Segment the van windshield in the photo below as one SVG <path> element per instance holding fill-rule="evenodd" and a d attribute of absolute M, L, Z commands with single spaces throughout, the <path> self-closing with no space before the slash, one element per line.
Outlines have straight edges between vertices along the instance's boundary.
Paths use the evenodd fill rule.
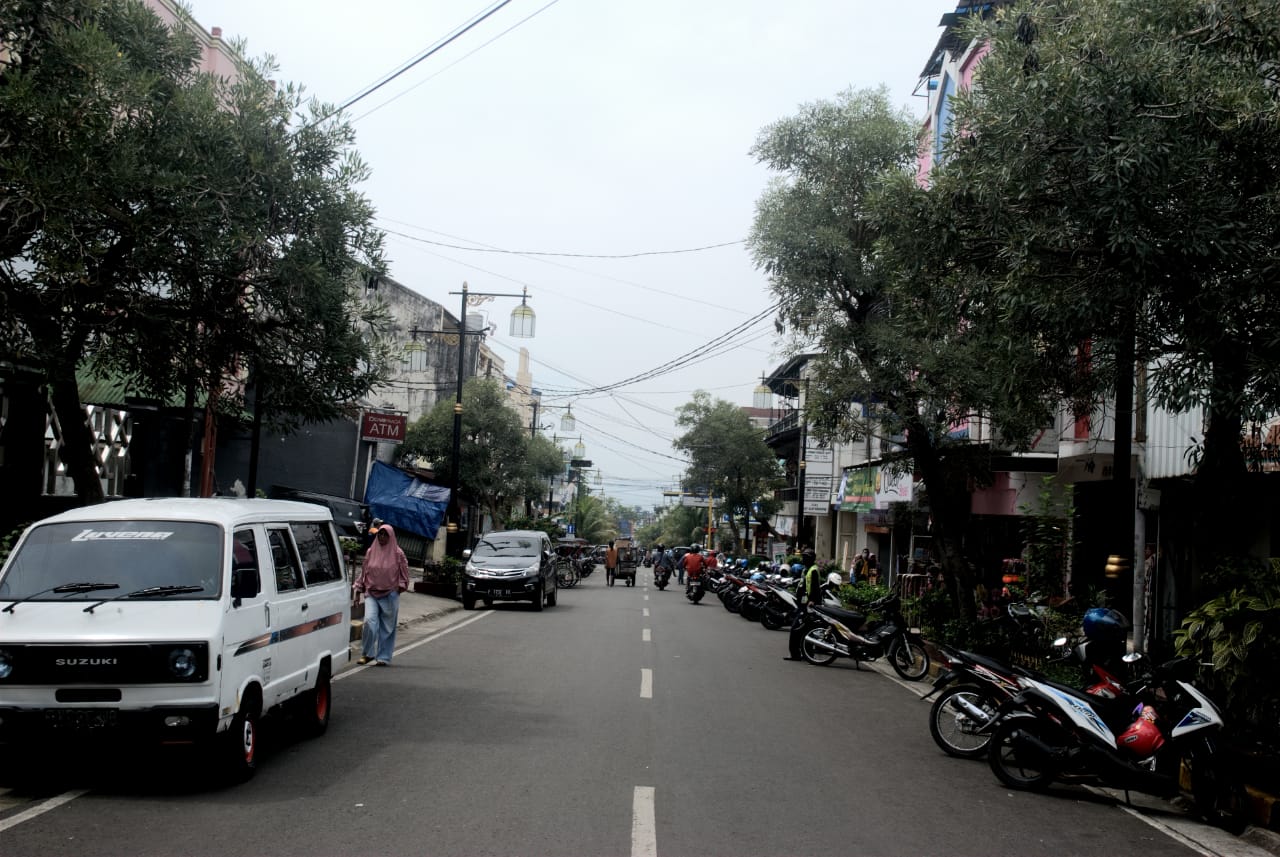
<path fill-rule="evenodd" d="M 220 596 L 222 581 L 222 531 L 216 524 L 169 521 L 93 521 L 36 526 L 11 558 L 0 581 L 0 600 L 16 600 L 35 596 L 32 601 L 100 601 L 104 596 L 100 591 L 77 591 L 51 592 L 51 588 L 90 579 L 107 584 L 118 584 L 118 592 L 127 593 L 159 586 L 194 586 L 199 590 L 173 595 L 177 599 L 212 599 Z"/>
<path fill-rule="evenodd" d="M 481 540 L 476 546 L 473 552 L 473 556 L 479 558 L 510 557 L 522 557 L 535 558 L 540 556 L 541 550 L 541 541 L 535 537 L 502 535 L 491 535 Z"/>

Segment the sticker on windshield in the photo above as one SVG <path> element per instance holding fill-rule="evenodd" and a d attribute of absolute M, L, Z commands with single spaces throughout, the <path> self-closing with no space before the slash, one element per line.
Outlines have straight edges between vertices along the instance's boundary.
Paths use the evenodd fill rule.
<path fill-rule="evenodd" d="M 91 529 L 84 529 L 70 540 L 76 542 L 98 540 L 165 540 L 175 534 L 171 531 L 99 531 Z"/>

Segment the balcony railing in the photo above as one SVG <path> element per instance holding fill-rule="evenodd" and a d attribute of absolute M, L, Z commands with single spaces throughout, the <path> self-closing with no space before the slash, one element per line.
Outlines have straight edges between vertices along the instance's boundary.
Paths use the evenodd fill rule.
<path fill-rule="evenodd" d="M 798 429 L 799 425 L 799 411 L 792 411 L 770 424 L 765 433 L 765 438 L 766 442 L 787 432 Z"/>

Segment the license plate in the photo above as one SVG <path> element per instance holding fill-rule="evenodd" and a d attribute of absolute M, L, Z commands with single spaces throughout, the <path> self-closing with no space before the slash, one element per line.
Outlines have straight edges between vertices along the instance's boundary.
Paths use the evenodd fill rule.
<path fill-rule="evenodd" d="M 73 730 L 92 730 L 113 728 L 117 723 L 117 709 L 94 708 L 92 709 L 48 709 L 44 711 L 45 724 L 51 728 Z"/>
<path fill-rule="evenodd" d="M 498 597 L 504 597 L 508 594 L 508 590 L 502 589 L 494 589 L 490 591 L 492 595 Z"/>

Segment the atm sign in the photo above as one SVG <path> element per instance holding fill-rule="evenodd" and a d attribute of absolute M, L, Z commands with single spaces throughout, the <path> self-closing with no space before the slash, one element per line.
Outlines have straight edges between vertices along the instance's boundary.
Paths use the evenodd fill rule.
<path fill-rule="evenodd" d="M 407 423 L 407 417 L 403 415 L 372 413 L 366 413 L 362 415 L 361 432 L 361 439 L 365 441 L 399 443 L 404 441 Z"/>

